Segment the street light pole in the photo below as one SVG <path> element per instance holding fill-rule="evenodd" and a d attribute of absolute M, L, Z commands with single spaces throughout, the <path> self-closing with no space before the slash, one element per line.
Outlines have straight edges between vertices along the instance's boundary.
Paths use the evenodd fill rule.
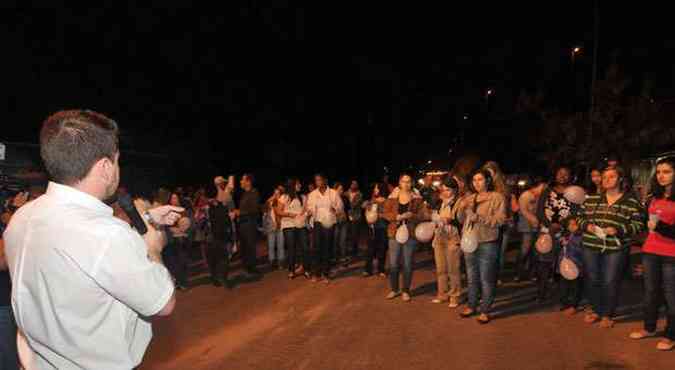
<path fill-rule="evenodd" d="M 593 54 L 592 77 L 591 85 L 590 102 L 590 107 L 589 111 L 592 115 L 594 107 L 594 98 L 593 93 L 595 86 L 597 75 L 597 64 L 599 48 L 599 25 L 600 21 L 599 4 L 599 0 L 594 0 L 594 39 Z M 592 134 L 592 124 L 591 126 L 591 136 Z"/>

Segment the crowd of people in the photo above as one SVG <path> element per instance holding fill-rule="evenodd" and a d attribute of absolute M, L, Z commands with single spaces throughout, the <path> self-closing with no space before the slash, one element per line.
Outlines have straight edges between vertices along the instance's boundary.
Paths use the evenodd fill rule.
<path fill-rule="evenodd" d="M 361 276 L 388 278 L 385 299 L 413 300 L 414 258 L 419 247 L 429 246 L 433 251 L 437 293 L 431 302 L 457 309 L 461 318 L 475 317 L 480 324 L 492 322 L 496 294 L 505 274 L 506 251 L 513 236 L 520 236 L 513 281 L 535 280 L 537 303 L 548 304 L 557 289 L 561 311 L 570 316 L 583 311 L 585 322 L 609 329 L 615 325 L 621 278 L 630 270 L 630 247 L 641 246 L 644 286 L 644 327 L 629 334 L 635 340 L 657 336 L 657 322 L 661 306 L 666 305 L 667 327 L 656 348 L 669 351 L 675 347 L 675 195 L 673 191 L 675 157 L 658 160 L 647 197 L 639 196 L 632 188 L 629 176 L 617 161 L 605 163 L 590 171 L 588 186 L 576 185 L 569 167 L 561 166 L 554 170 L 552 179 L 532 178 L 521 187 L 509 187 L 497 162 L 488 162 L 469 173 L 449 173 L 436 182 L 428 175 L 419 188 L 410 174 L 400 174 L 397 185 L 384 181 L 371 184 L 363 194 L 357 181 L 330 184 L 325 176 L 318 173 L 308 185 L 293 177 L 275 187 L 271 196 L 263 201 L 251 173 L 240 176 L 238 187 L 234 176 L 215 178 L 212 185 L 201 189 L 158 189 L 151 199 L 139 196 L 133 200 L 149 231 L 141 238 L 118 219 L 134 226 L 133 218 L 115 200 L 115 194 L 125 193 L 119 184 L 117 125 L 110 119 L 91 111 L 64 111 L 46 120 L 41 135 L 42 156 L 53 180 L 46 189 L 19 192 L 3 201 L 0 220 L 0 357 L 4 369 L 16 368 L 17 322 L 28 335 L 22 344 L 45 357 L 33 357 L 45 365 L 49 360 L 70 365 L 78 355 L 65 357 L 40 344 L 39 336 L 58 342 L 70 334 L 61 327 L 44 328 L 23 320 L 34 311 L 47 326 L 60 322 L 42 320 L 72 302 L 64 290 L 77 285 L 80 299 L 90 304 L 72 306 L 71 310 L 98 310 L 100 315 L 122 313 L 132 325 L 142 325 L 142 338 L 129 347 L 122 341 L 113 343 L 119 350 L 99 357 L 101 349 L 87 348 L 92 357 L 76 361 L 98 363 L 126 351 L 128 364 L 138 364 L 151 336 L 148 325 L 140 316 L 169 315 L 175 305 L 174 289 L 189 289 L 189 264 L 194 257 L 205 259 L 212 284 L 230 289 L 236 284 L 230 273 L 231 261 L 240 257 L 244 281 L 259 279 L 257 247 L 261 231 L 266 237 L 268 266 L 286 271 L 288 279 L 300 278 L 329 285 L 339 268 L 363 262 Z M 105 337 L 120 330 L 119 326 L 101 327 L 103 321 L 89 322 L 84 312 L 78 325 L 91 325 Z M 85 132 L 99 141 L 71 140 L 68 135 L 80 135 Z M 71 150 L 84 160 L 63 160 L 74 143 L 81 145 Z M 47 295 L 51 288 L 63 292 L 54 305 Z M 82 338 L 82 344 L 74 347 L 63 341 L 65 350 L 78 352 L 88 342 Z M 90 278 L 61 273 L 63 269 L 74 269 Z M 143 289 L 127 289 L 130 282 L 143 282 Z M 359 253 L 363 235 L 367 241 L 366 253 Z M 93 239 L 103 244 L 101 249 L 89 248 Z M 36 271 L 50 271 L 50 281 Z M 55 276 L 64 284 L 54 285 Z"/>
<path fill-rule="evenodd" d="M 228 267 L 233 255 L 240 254 L 245 278 L 258 277 L 256 248 L 259 230 L 266 236 L 268 265 L 273 269 L 287 270 L 288 279 L 302 278 L 329 283 L 338 269 L 363 259 L 362 277 L 378 276 L 389 279 L 386 299 L 412 300 L 414 256 L 419 246 L 431 245 L 438 288 L 432 303 L 444 303 L 453 309 L 460 307 L 459 315 L 464 318 L 475 316 L 484 325 L 492 320 L 491 312 L 498 286 L 502 284 L 506 250 L 515 235 L 520 240 L 513 279 L 515 283 L 530 280 L 535 282 L 537 303 L 550 303 L 554 290 L 558 291 L 561 311 L 570 316 L 583 311 L 585 322 L 607 328 L 614 327 L 621 278 L 630 272 L 630 248 L 641 243 L 645 285 L 645 329 L 630 334 L 634 340 L 654 336 L 659 306 L 666 302 L 668 325 L 658 349 L 672 349 L 675 345 L 675 206 L 672 186 L 675 158 L 664 158 L 657 163 L 649 198 L 643 199 L 630 188 L 630 180 L 618 162 L 605 163 L 590 171 L 588 185 L 583 188 L 574 184 L 570 167 L 562 166 L 554 170 L 551 182 L 539 177 L 530 179 L 524 187 L 515 188 L 508 185 L 497 162 L 488 162 L 468 175 L 449 173 L 435 187 L 429 176 L 418 189 L 411 174 L 402 174 L 397 184 L 373 183 L 363 195 L 357 181 L 351 181 L 347 190 L 339 181 L 329 185 L 324 175 L 315 175 L 313 183 L 304 185 L 296 177 L 278 185 L 268 199 L 262 201 L 250 173 L 240 177 L 241 196 L 235 200 L 235 178 L 216 177 L 212 189 L 189 191 L 159 189 L 153 203 L 180 205 L 187 210 L 178 224 L 168 229 L 169 243 L 162 253 L 179 289 L 187 289 L 186 271 L 188 250 L 204 250 L 213 284 L 231 289 L 234 285 Z M 367 229 L 367 250 L 359 257 L 362 229 Z"/>

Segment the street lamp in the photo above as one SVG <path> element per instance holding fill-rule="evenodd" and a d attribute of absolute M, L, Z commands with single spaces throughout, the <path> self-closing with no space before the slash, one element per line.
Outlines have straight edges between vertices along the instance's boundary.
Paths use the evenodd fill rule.
<path fill-rule="evenodd" d="M 579 47 L 573 47 L 571 51 L 571 60 L 573 65 L 575 62 L 576 56 L 579 55 L 582 49 Z"/>

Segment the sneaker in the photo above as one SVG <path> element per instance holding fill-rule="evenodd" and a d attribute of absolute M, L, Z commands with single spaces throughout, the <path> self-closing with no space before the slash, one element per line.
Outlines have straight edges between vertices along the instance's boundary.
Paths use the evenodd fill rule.
<path fill-rule="evenodd" d="M 613 320 L 608 317 L 604 317 L 601 319 L 600 326 L 602 328 L 606 328 L 608 329 L 614 327 L 615 323 Z"/>
<path fill-rule="evenodd" d="M 632 339 L 637 340 L 654 337 L 656 336 L 656 331 L 652 332 L 649 332 L 643 329 L 644 330 L 637 331 L 630 333 L 629 338 Z"/>
<path fill-rule="evenodd" d="M 449 308 L 454 309 L 458 307 L 459 307 L 459 303 L 457 298 L 451 297 L 448 306 Z"/>
<path fill-rule="evenodd" d="M 402 301 L 407 302 L 411 301 L 411 297 L 409 293 L 403 292 L 401 297 L 402 299 Z"/>
<path fill-rule="evenodd" d="M 386 274 L 381 272 L 381 273 L 378 274 L 378 276 L 382 278 L 386 278 Z"/>
<path fill-rule="evenodd" d="M 675 348 L 675 342 L 671 340 L 667 339 L 662 339 L 664 340 L 659 341 L 656 348 L 661 351 L 669 351 Z"/>
<path fill-rule="evenodd" d="M 490 318 L 487 314 L 483 313 L 477 317 L 477 321 L 481 324 L 486 324 L 490 322 Z"/>
<path fill-rule="evenodd" d="M 584 322 L 590 324 L 592 324 L 598 321 L 599 319 L 599 315 L 598 315 L 591 311 L 592 312 L 587 312 L 584 318 Z"/>
<path fill-rule="evenodd" d="M 391 291 L 386 297 L 387 300 L 390 300 L 395 298 L 399 296 L 400 294 L 400 292 L 397 292 Z"/>

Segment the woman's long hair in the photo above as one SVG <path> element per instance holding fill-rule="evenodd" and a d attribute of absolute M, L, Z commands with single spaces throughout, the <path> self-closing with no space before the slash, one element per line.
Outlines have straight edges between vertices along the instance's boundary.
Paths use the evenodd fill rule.
<path fill-rule="evenodd" d="M 369 189 L 370 194 L 369 195 L 371 200 L 375 200 L 373 199 L 374 189 L 377 187 L 379 190 L 379 196 L 381 197 L 388 198 L 389 195 L 388 188 L 385 183 L 375 182 L 373 183 L 372 183 Z"/>
<path fill-rule="evenodd" d="M 506 184 L 505 176 L 500 167 L 498 163 L 494 161 L 488 161 L 480 168 L 483 170 L 491 170 L 494 175 L 492 178 L 492 182 L 494 187 L 494 191 L 495 191 L 501 194 L 507 194 L 508 188 Z"/>
<path fill-rule="evenodd" d="M 653 197 L 657 199 L 665 198 L 665 187 L 660 185 L 657 180 L 656 173 L 655 172 L 650 182 L 650 189 Z M 663 158 L 657 161 L 656 167 L 657 166 L 664 164 L 670 165 L 671 169 L 675 171 L 675 157 L 669 157 Z M 671 194 L 666 200 L 675 201 L 675 193 L 671 190 Z"/>
<path fill-rule="evenodd" d="M 302 205 L 302 199 L 301 194 L 299 194 L 296 190 L 296 186 L 299 181 L 298 179 L 292 178 L 287 181 L 286 191 L 285 193 L 289 198 L 289 205 L 294 199 L 298 199 Z"/>

